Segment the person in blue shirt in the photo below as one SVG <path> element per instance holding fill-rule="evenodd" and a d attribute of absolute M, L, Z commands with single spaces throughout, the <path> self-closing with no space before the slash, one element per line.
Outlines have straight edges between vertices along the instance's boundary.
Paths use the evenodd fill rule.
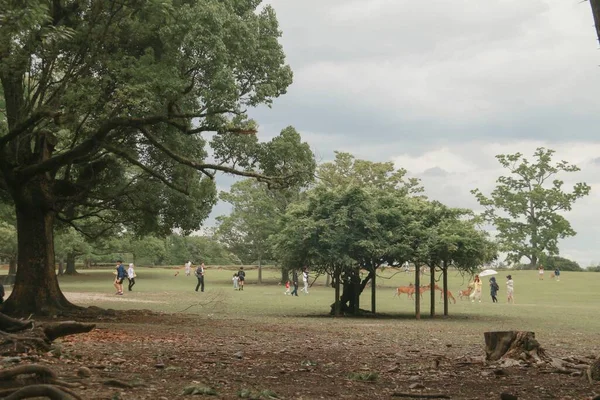
<path fill-rule="evenodd" d="M 118 262 L 117 260 L 116 272 L 116 276 L 115 280 L 114 285 L 117 291 L 115 294 L 118 295 L 123 295 L 123 282 L 124 280 L 127 276 L 127 272 L 124 267 L 121 260 L 119 260 Z"/>

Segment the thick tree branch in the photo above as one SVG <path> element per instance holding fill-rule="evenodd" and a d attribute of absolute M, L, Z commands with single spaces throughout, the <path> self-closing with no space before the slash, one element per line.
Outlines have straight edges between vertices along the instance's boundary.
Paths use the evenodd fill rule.
<path fill-rule="evenodd" d="M 125 151 L 119 149 L 113 146 L 107 145 L 102 146 L 107 150 L 125 159 L 130 163 L 138 167 L 150 175 L 159 180 L 167 186 L 172 189 L 185 195 L 189 195 L 188 190 L 177 185 L 171 182 L 166 178 L 160 174 L 148 167 L 131 156 Z"/>
<path fill-rule="evenodd" d="M 198 163 L 192 160 L 190 160 L 174 152 L 161 143 L 148 131 L 142 128 L 140 130 L 150 143 L 159 149 L 171 158 L 180 163 L 196 169 L 206 174 L 211 177 L 215 176 L 206 170 L 211 170 L 223 172 L 234 175 L 254 178 L 263 182 L 273 182 L 275 179 L 255 172 L 238 170 L 230 167 L 213 164 Z"/>
<path fill-rule="evenodd" d="M 0 150 L 9 142 L 19 136 L 19 135 L 33 127 L 45 118 L 52 117 L 56 117 L 60 115 L 60 112 L 44 110 L 33 113 L 27 120 L 26 120 L 18 124 L 4 136 L 0 137 Z"/>

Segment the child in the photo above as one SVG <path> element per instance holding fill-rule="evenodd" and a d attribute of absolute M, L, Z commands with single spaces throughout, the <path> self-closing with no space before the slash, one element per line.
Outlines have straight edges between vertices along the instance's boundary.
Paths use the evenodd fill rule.
<path fill-rule="evenodd" d="M 285 285 L 286 289 L 285 293 L 283 294 L 288 295 L 290 294 L 290 281 L 288 280 Z"/>
<path fill-rule="evenodd" d="M 471 301 L 473 302 L 477 299 L 479 303 L 481 303 L 482 291 L 482 283 L 479 277 L 479 275 L 475 275 L 474 279 L 472 283 L 473 287 L 473 291 L 470 296 Z"/>
<path fill-rule="evenodd" d="M 233 286 L 234 290 L 239 290 L 239 277 L 237 273 L 234 273 L 233 276 L 232 280 L 233 282 Z"/>

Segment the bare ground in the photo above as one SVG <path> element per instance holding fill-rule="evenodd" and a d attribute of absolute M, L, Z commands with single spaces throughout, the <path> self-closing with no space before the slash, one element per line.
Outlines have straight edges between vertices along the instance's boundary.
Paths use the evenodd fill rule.
<path fill-rule="evenodd" d="M 591 385 L 582 377 L 551 373 L 535 367 L 498 369 L 483 365 L 483 335 L 449 332 L 441 328 L 411 331 L 405 329 L 401 320 L 364 320 L 319 318 L 267 319 L 261 321 L 241 319 L 208 319 L 185 315 L 173 315 L 137 311 L 113 314 L 101 320 L 96 330 L 57 341 L 58 351 L 41 356 L 35 361 L 55 369 L 64 380 L 81 383 L 75 391 L 84 399 L 152 399 L 199 398 L 183 394 L 185 387 L 214 388 L 213 398 L 233 399 L 242 396 L 249 398 L 316 399 L 388 399 L 399 393 L 419 395 L 428 394 L 444 394 L 453 399 L 499 399 L 502 392 L 508 392 L 522 399 L 586 399 L 600 391 L 600 384 Z M 76 378 L 79 367 L 89 367 L 91 378 Z M 590 356 L 585 343 L 576 343 L 580 357 Z M 571 356 L 569 349 L 558 355 L 552 348 L 553 356 Z M 121 381 L 131 387 L 117 388 Z"/>

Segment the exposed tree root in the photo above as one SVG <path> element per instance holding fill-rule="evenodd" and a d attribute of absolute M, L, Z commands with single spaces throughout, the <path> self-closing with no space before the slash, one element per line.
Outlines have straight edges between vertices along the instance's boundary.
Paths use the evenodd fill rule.
<path fill-rule="evenodd" d="M 79 396 L 73 392 L 57 386 L 45 384 L 40 384 L 36 385 L 32 385 L 17 389 L 12 389 L 0 391 L 0 395 L 5 400 L 17 400 L 40 397 L 46 397 L 55 400 L 82 400 Z"/>
<path fill-rule="evenodd" d="M 95 328 L 95 324 L 84 324 L 73 321 L 66 321 L 64 322 L 47 324 L 43 325 L 42 329 L 48 340 L 52 341 L 60 337 L 81 333 L 85 333 L 90 331 Z"/>
<path fill-rule="evenodd" d="M 33 327 L 33 320 L 25 320 L 25 321 L 18 319 L 12 318 L 4 314 L 0 313 L 0 330 L 7 332 L 16 332 L 24 330 Z"/>
<path fill-rule="evenodd" d="M 0 390 L 0 397 L 8 399 L 13 398 L 18 399 L 22 399 L 41 396 L 60 399 L 81 399 L 71 388 L 78 387 L 78 385 L 66 382 L 59 379 L 55 372 L 45 366 L 32 364 L 34 365 L 24 365 L 4 370 L 0 370 L 0 385 L 10 388 Z"/>

